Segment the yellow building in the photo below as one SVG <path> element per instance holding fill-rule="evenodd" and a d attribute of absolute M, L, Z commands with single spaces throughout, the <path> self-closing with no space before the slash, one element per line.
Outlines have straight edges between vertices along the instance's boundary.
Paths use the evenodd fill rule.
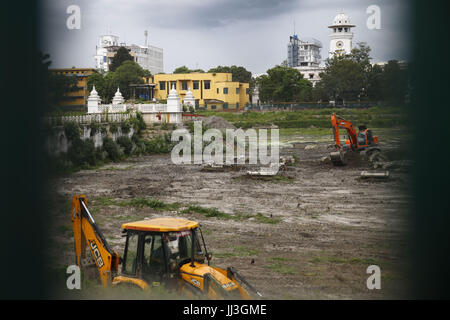
<path fill-rule="evenodd" d="M 184 74 L 158 74 L 146 79 L 146 83 L 150 84 L 151 80 L 154 85 L 154 97 L 159 100 L 166 100 L 173 85 L 178 93 L 182 103 L 189 87 L 196 101 L 196 107 L 204 108 L 210 110 L 230 110 L 243 109 L 249 102 L 249 83 L 232 82 L 232 73 L 188 73 Z"/>
<path fill-rule="evenodd" d="M 62 107 L 66 107 L 72 109 L 85 108 L 87 99 L 89 95 L 89 92 L 87 86 L 87 80 L 88 76 L 96 72 L 94 68 L 63 68 L 59 69 L 50 69 L 51 73 L 68 76 L 72 76 L 76 77 L 77 81 L 77 90 L 66 94 L 60 104 Z"/>

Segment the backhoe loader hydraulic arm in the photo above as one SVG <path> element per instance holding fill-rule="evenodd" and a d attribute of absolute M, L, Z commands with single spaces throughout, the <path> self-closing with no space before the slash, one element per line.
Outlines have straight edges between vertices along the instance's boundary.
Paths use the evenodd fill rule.
<path fill-rule="evenodd" d="M 87 246 L 98 269 L 102 283 L 104 287 L 108 286 L 111 282 L 113 275 L 117 273 L 118 270 L 119 258 L 118 254 L 110 247 L 102 233 L 98 227 L 88 209 L 87 201 L 84 195 L 74 196 L 72 203 L 72 223 L 74 235 L 75 246 L 76 264 L 80 267 L 82 267 L 82 259 L 84 259 L 86 254 L 86 246 Z"/>

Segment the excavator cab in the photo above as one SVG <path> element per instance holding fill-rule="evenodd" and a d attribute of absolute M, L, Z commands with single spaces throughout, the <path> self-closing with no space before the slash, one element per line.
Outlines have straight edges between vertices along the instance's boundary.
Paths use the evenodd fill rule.
<path fill-rule="evenodd" d="M 373 135 L 371 130 L 370 130 L 364 125 L 358 127 L 358 131 L 355 129 L 351 121 L 346 120 L 332 113 L 331 120 L 335 142 L 336 151 L 330 153 L 330 159 L 335 166 L 341 166 L 346 164 L 345 152 L 350 151 L 360 152 L 364 150 L 369 153 L 379 153 L 378 142 L 379 142 L 378 137 Z M 341 144 L 339 134 L 341 128 L 345 129 L 348 137 L 343 145 Z"/>

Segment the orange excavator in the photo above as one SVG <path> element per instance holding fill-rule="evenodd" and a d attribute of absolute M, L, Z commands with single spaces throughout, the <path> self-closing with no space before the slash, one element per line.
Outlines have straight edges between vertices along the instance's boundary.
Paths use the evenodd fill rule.
<path fill-rule="evenodd" d="M 74 233 L 76 264 L 80 267 L 92 265 L 97 267 L 103 287 L 131 286 L 140 288 L 145 291 L 150 290 L 154 287 L 164 286 L 168 290 L 174 290 L 188 297 L 192 297 L 215 299 L 249 299 L 263 297 L 233 266 L 225 269 L 210 265 L 211 255 L 207 250 L 199 222 L 176 218 L 157 218 L 126 223 L 122 225 L 122 236 L 126 238 L 123 258 L 119 256 L 109 245 L 90 212 L 88 208 L 87 198 L 83 195 L 74 195 L 72 203 L 71 219 Z M 91 259 L 87 258 L 86 251 L 91 252 Z"/>
<path fill-rule="evenodd" d="M 332 113 L 331 120 L 335 142 L 336 151 L 330 153 L 330 158 L 334 166 L 341 166 L 346 164 L 347 162 L 345 155 L 347 151 L 359 152 L 364 151 L 369 156 L 377 153 L 378 155 L 381 151 L 378 145 L 379 142 L 378 137 L 373 135 L 371 130 L 364 126 L 359 126 L 357 132 L 351 121 L 346 120 Z M 346 130 L 348 135 L 348 139 L 346 139 L 344 144 L 341 143 L 339 133 L 340 127 Z"/>

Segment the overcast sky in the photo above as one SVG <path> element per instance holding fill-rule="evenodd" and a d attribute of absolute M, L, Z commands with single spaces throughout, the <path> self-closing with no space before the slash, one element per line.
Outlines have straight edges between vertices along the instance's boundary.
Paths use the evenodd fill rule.
<path fill-rule="evenodd" d="M 199 68 L 206 70 L 219 65 L 234 65 L 243 66 L 253 73 L 262 73 L 286 59 L 289 37 L 295 30 L 299 37 L 313 37 L 323 42 L 322 59 L 328 58 L 330 29 L 326 28 L 332 23 L 334 16 L 343 10 L 355 25 L 353 43 L 364 41 L 372 48 L 373 62 L 395 59 L 411 60 L 408 48 L 408 26 L 409 8 L 407 0 L 149 0 L 45 0 L 42 12 L 42 30 L 46 41 L 43 42 L 43 51 L 51 55 L 52 67 L 94 67 L 95 48 L 100 35 L 112 33 L 119 36 L 119 41 L 131 44 L 143 45 L 145 40 L 144 31 L 148 30 L 148 43 L 164 49 L 164 71 L 169 74 L 177 67 L 184 65 L 190 68 Z M 369 16 L 365 11 L 369 5 L 378 5 L 381 10 L 381 30 L 369 30 L 365 24 Z M 69 30 L 66 26 L 66 21 L 69 16 L 66 12 L 68 5 L 78 5 L 81 10 L 81 30 Z"/>

